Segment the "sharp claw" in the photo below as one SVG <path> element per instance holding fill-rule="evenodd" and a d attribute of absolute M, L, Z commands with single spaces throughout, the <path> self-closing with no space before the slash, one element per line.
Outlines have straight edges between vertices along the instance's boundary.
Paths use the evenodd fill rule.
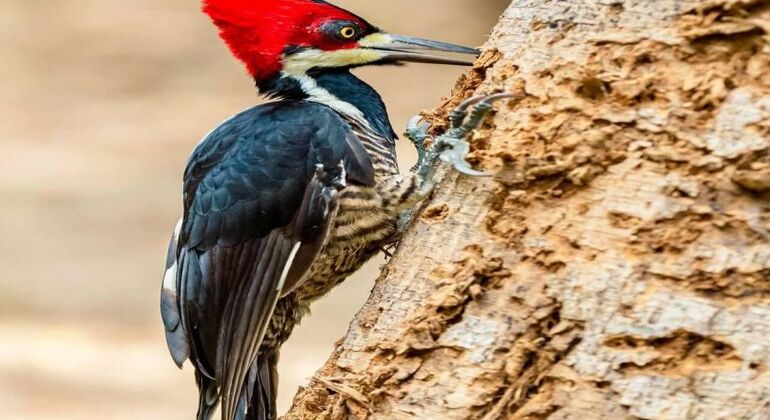
<path fill-rule="evenodd" d="M 422 117 L 419 115 L 414 115 L 408 122 L 406 130 L 409 131 L 414 131 L 418 129 L 419 125 L 419 124 L 422 120 Z"/>
<path fill-rule="evenodd" d="M 485 172 L 476 170 L 471 167 L 467 162 L 463 161 L 464 162 L 454 162 L 453 166 L 455 170 L 465 175 L 475 177 L 490 177 L 491 175 Z"/>
<path fill-rule="evenodd" d="M 472 106 L 488 98 L 488 96 L 484 95 L 477 95 L 465 100 L 459 105 L 454 109 L 461 112 L 466 111 Z"/>
<path fill-rule="evenodd" d="M 411 118 L 408 123 L 405 134 L 408 139 L 410 140 L 417 150 L 418 158 L 416 165 L 411 170 L 414 172 L 425 163 L 426 147 L 424 143 L 429 136 L 428 132 L 430 128 L 430 124 L 424 121 L 420 114 Z"/>
<path fill-rule="evenodd" d="M 482 103 L 489 105 L 490 105 L 500 100 L 505 99 L 512 99 L 517 98 L 520 96 L 516 94 L 506 93 L 497 93 L 499 94 L 495 94 L 484 97 Z"/>
<path fill-rule="evenodd" d="M 412 135 L 427 136 L 428 131 L 431 125 L 424 121 L 423 117 L 418 115 L 411 118 L 408 123 L 406 130 L 408 134 Z"/>
<path fill-rule="evenodd" d="M 484 172 L 473 169 L 469 162 L 467 162 L 466 157 L 470 151 L 470 144 L 461 140 L 450 138 L 445 138 L 441 140 L 443 144 L 449 147 L 446 151 L 442 152 L 439 157 L 443 161 L 452 165 L 459 172 L 469 176 L 484 177 L 491 176 Z"/>
<path fill-rule="evenodd" d="M 407 136 L 415 145 L 418 151 L 418 163 L 413 169 L 424 179 L 428 179 L 432 173 L 431 169 L 438 159 L 450 164 L 459 172 L 465 175 L 479 177 L 487 177 L 492 175 L 474 169 L 466 159 L 470 151 L 470 145 L 464 140 L 468 134 L 477 128 L 482 122 L 484 118 L 493 108 L 494 103 L 501 100 L 521 98 L 521 95 L 508 93 L 497 93 L 499 94 L 475 96 L 464 101 L 449 114 L 450 128 L 446 133 L 435 140 L 431 149 L 426 151 L 423 141 L 429 137 L 428 133 L 430 126 L 420 116 L 412 117 L 407 126 Z"/>
<path fill-rule="evenodd" d="M 467 116 L 469 108 L 484 100 L 487 97 L 482 95 L 483 96 L 475 96 L 465 100 L 459 105 L 449 114 L 450 128 L 452 129 L 456 129 L 461 127 L 464 121 Z"/>

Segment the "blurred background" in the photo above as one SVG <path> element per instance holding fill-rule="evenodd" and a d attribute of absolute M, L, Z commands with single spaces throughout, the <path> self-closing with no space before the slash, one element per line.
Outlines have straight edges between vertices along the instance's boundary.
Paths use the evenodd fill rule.
<path fill-rule="evenodd" d="M 191 369 L 178 371 L 168 355 L 159 318 L 158 296 L 168 238 L 181 210 L 181 172 L 189 154 L 201 137 L 224 119 L 258 102 L 253 84 L 237 61 L 230 57 L 195 0 L 0 0 L 0 231 L 0 419 L 192 419 L 198 402 Z M 481 45 L 509 0 L 415 0 L 365 1 L 335 1 L 389 31 L 471 45 Z M 314 307 L 282 353 L 280 409 L 287 409 L 296 390 L 325 362 L 336 340 L 343 336 L 354 313 L 364 303 L 382 260 L 374 262 Z M 397 131 L 402 129 L 411 115 L 436 104 L 447 93 L 463 69 L 414 65 L 407 68 L 362 69 L 358 73 L 383 93 Z M 409 142 L 401 142 L 402 168 L 408 168 L 414 160 Z"/>

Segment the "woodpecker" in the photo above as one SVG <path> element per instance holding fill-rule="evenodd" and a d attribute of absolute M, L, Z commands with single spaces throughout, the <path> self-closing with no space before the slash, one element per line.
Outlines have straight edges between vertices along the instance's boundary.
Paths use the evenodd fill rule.
<path fill-rule="evenodd" d="M 399 215 L 424 197 L 431 188 L 432 166 L 439 157 L 466 173 L 476 174 L 464 160 L 468 146 L 462 139 L 471 127 L 461 125 L 468 106 L 482 102 L 473 109 L 479 119 L 488 101 L 476 97 L 455 113 L 454 135 L 441 136 L 430 151 L 422 150 L 420 170 L 400 175 L 396 159 L 395 135 L 382 99 L 374 89 L 351 73 L 351 69 L 368 65 L 396 65 L 408 62 L 467 65 L 479 54 L 474 48 L 386 33 L 354 14 L 321 0 L 203 0 L 203 11 L 210 16 L 233 55 L 244 63 L 259 92 L 273 101 L 238 113 L 208 134 L 192 153 L 183 176 L 183 215 L 170 242 L 161 296 L 161 309 L 169 350 L 179 368 L 188 359 L 193 366 L 200 395 L 197 419 L 207 420 L 221 403 L 221 419 L 275 419 L 278 352 L 311 304 L 354 272 L 397 236 Z M 414 120 L 408 131 L 420 146 L 427 135 L 425 124 Z M 469 56 L 468 60 L 447 57 L 438 53 L 452 53 Z"/>

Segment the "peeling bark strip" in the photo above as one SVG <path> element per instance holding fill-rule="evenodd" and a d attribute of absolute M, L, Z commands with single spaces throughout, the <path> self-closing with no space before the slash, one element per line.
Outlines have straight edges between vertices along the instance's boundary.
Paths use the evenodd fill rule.
<path fill-rule="evenodd" d="M 501 108 L 491 123 L 476 134 L 474 161 L 497 175 L 492 180 L 466 179 L 448 173 L 424 216 L 415 222 L 329 362 L 297 397 L 287 419 L 663 419 L 770 419 L 770 16 L 770 1 L 746 0 L 679 1 L 675 0 L 517 0 L 509 7 L 492 36 L 482 65 L 458 83 L 454 96 L 432 115 L 440 118 L 450 106 L 473 92 L 521 92 L 525 99 Z"/>

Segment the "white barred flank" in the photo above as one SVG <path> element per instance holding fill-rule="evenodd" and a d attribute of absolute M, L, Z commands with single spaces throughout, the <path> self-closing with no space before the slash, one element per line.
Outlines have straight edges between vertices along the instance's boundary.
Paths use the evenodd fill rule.
<path fill-rule="evenodd" d="M 376 185 L 372 188 L 349 184 L 338 196 L 339 207 L 328 241 L 312 266 L 309 278 L 291 296 L 296 300 L 289 304 L 279 304 L 277 311 L 282 315 L 296 320 L 286 328 L 275 329 L 275 336 L 267 338 L 264 349 L 276 347 L 286 340 L 301 314 L 294 312 L 297 307 L 306 312 L 308 304 L 324 295 L 358 269 L 392 240 L 397 233 L 397 221 L 401 211 L 413 205 L 423 197 L 420 189 L 421 181 L 414 173 L 400 175 L 396 159 L 394 141 L 384 137 L 375 131 L 355 113 L 346 113 L 344 104 L 331 102 L 351 126 L 370 158 L 375 172 Z"/>
<path fill-rule="evenodd" d="M 350 118 L 346 117 L 346 121 L 350 124 L 354 132 L 358 137 L 371 160 L 376 173 L 378 177 L 383 177 L 398 174 L 398 165 L 396 160 L 395 145 L 391 140 L 384 139 L 381 135 L 370 128 L 367 124 L 362 122 L 354 117 Z"/>

